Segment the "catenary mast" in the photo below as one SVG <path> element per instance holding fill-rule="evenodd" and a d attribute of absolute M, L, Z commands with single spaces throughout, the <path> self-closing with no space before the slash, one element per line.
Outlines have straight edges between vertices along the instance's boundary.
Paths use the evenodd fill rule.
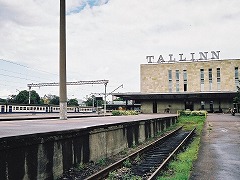
<path fill-rule="evenodd" d="M 62 120 L 66 120 L 67 118 L 67 98 L 66 73 L 66 26 L 65 7 L 65 0 L 60 0 L 60 35 L 59 40 L 60 38 L 59 57 L 59 63 L 60 61 L 59 70 L 60 76 L 59 80 L 60 84 L 59 88 L 60 96 L 60 119 Z"/>

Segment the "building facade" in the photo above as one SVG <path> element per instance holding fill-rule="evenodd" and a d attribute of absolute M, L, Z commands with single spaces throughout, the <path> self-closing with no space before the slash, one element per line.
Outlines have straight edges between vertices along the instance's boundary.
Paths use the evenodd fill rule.
<path fill-rule="evenodd" d="M 176 61 L 156 63 L 140 64 L 140 85 L 141 93 L 126 93 L 119 96 L 126 99 L 133 99 L 141 102 L 141 109 L 143 113 L 164 113 L 168 112 L 175 113 L 179 110 L 189 109 L 192 110 L 206 110 L 209 112 L 226 112 L 235 105 L 233 103 L 233 99 L 237 93 L 237 86 L 239 86 L 239 78 L 240 59 L 230 59 L 226 60 L 214 60 Z"/>
<path fill-rule="evenodd" d="M 141 92 L 146 93 L 170 93 L 174 92 L 178 93 L 187 92 L 203 92 L 226 91 L 236 91 L 239 84 L 239 76 L 240 60 L 214 60 L 200 61 L 191 62 L 193 61 L 180 61 L 171 63 L 149 64 L 142 64 L 140 68 L 141 84 Z"/>

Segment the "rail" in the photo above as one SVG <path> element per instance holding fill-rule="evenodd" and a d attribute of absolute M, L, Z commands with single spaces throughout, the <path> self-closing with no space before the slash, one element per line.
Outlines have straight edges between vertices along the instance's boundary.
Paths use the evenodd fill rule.
<path fill-rule="evenodd" d="M 162 170 L 171 159 L 172 157 L 173 159 L 173 155 L 176 154 L 183 145 L 193 134 L 196 129 L 195 127 L 184 139 L 167 158 L 167 159 L 164 160 L 164 161 L 154 172 L 148 179 L 148 180 L 152 180 L 157 178 L 157 176 Z"/>
<path fill-rule="evenodd" d="M 120 160 L 111 165 L 100 171 L 86 178 L 86 180 L 95 180 L 102 179 L 106 177 L 107 177 L 110 172 L 115 170 L 123 166 L 123 162 L 127 160 L 128 159 L 132 160 L 138 156 L 138 155 L 142 155 L 142 154 L 150 149 L 155 145 L 158 143 L 163 141 L 170 137 L 183 128 L 181 127 L 179 127 L 179 128 L 164 136 L 155 141 L 143 148 L 142 148 L 139 150 Z"/>

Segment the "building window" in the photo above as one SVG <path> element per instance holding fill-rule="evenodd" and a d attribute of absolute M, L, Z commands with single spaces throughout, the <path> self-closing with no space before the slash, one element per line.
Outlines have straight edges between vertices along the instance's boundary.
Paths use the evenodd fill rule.
<path fill-rule="evenodd" d="M 220 68 L 217 68 L 217 90 L 220 91 L 221 89 L 221 81 L 220 72 Z"/>
<path fill-rule="evenodd" d="M 176 70 L 176 92 L 179 92 L 179 80 L 180 78 L 179 74 L 179 70 Z"/>
<path fill-rule="evenodd" d="M 187 91 L 187 70 L 183 70 L 183 74 L 184 86 L 184 91 Z"/>
<path fill-rule="evenodd" d="M 212 69 L 209 69 L 209 91 L 212 91 Z"/>
<path fill-rule="evenodd" d="M 168 70 L 168 74 L 169 86 L 169 92 L 172 92 L 172 70 Z"/>
<path fill-rule="evenodd" d="M 237 88 L 239 85 L 239 78 L 238 67 L 235 67 L 235 82 L 236 90 L 238 90 L 238 88 Z"/>
<path fill-rule="evenodd" d="M 200 90 L 203 91 L 204 91 L 204 69 L 200 69 Z"/>

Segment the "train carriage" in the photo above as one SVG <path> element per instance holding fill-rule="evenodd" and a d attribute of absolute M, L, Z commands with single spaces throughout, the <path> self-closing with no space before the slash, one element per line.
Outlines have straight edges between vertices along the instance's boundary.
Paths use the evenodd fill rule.
<path fill-rule="evenodd" d="M 60 108 L 59 106 L 45 105 L 0 105 L 0 113 L 58 113 L 60 112 Z M 67 112 L 70 113 L 90 113 L 95 112 L 93 107 L 72 106 L 68 106 L 70 107 L 67 107 Z"/>
<path fill-rule="evenodd" d="M 46 106 L 39 106 L 23 105 L 8 105 L 7 108 L 7 112 L 10 113 L 43 113 L 47 112 L 47 110 Z"/>

